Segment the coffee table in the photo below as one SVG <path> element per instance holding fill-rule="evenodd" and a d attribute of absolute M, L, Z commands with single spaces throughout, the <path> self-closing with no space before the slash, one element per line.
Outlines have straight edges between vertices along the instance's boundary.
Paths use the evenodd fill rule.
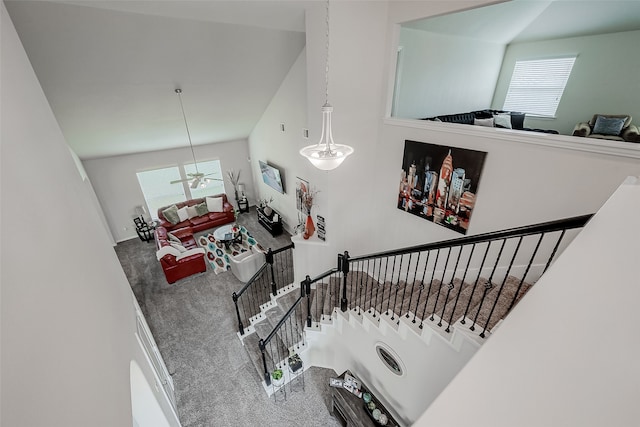
<path fill-rule="evenodd" d="M 217 228 L 213 233 L 214 238 L 218 241 L 222 242 L 225 246 L 228 249 L 232 243 L 242 243 L 242 234 L 239 229 L 234 233 L 232 224 L 228 224 Z"/>

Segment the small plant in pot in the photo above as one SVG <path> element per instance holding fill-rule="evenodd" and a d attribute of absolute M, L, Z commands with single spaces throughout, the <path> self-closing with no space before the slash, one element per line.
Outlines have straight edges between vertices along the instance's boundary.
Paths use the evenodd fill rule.
<path fill-rule="evenodd" d="M 293 353 L 288 359 L 288 363 L 290 370 L 294 373 L 298 371 L 298 370 L 302 368 L 302 361 L 298 354 L 297 353 Z"/>
<path fill-rule="evenodd" d="M 282 369 L 277 368 L 271 372 L 271 377 L 273 386 L 278 386 L 282 385 L 284 381 L 284 377 Z"/>

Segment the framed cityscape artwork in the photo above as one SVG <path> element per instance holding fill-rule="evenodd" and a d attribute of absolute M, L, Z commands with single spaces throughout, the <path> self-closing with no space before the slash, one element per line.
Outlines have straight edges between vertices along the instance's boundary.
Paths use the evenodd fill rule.
<path fill-rule="evenodd" d="M 405 142 L 397 208 L 463 234 L 467 232 L 476 201 L 476 196 L 487 152 L 485 152 L 407 140 Z"/>

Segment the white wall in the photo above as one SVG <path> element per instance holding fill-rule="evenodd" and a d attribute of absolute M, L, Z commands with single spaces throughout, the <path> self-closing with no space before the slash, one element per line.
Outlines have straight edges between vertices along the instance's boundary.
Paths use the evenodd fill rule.
<path fill-rule="evenodd" d="M 136 154 L 84 160 L 83 164 L 97 195 L 115 241 L 119 242 L 136 236 L 135 229 L 132 218 L 136 216 L 135 207 L 139 205 L 145 205 L 144 197 L 137 179 L 136 172 L 193 163 L 192 151 L 187 147 L 179 149 L 165 150 Z M 248 160 L 249 156 L 248 144 L 246 140 L 241 140 L 221 143 L 193 146 L 197 162 L 218 159 L 225 179 L 224 184 L 229 201 L 235 202 L 233 187 L 226 179 L 226 172 L 230 169 L 241 172 L 240 181 L 246 183 L 246 190 L 251 203 L 254 199 L 253 179 Z M 185 145 L 188 143 L 185 134 Z"/>
<path fill-rule="evenodd" d="M 249 149 L 251 153 L 251 166 L 254 180 L 253 184 L 258 198 L 267 199 L 274 198 L 270 206 L 281 214 L 285 228 L 290 231 L 295 228 L 300 219 L 296 208 L 295 191 L 295 185 L 296 177 L 306 178 L 304 174 L 304 170 L 300 165 L 303 159 L 297 152 L 307 140 L 303 139 L 303 129 L 307 127 L 306 92 L 306 49 L 303 49 L 279 88 L 277 92 L 249 137 Z M 264 183 L 260 174 L 259 160 L 279 167 L 282 175 L 285 188 L 285 194 L 281 194 Z M 281 130 L 281 124 L 284 124 L 284 131 Z"/>
<path fill-rule="evenodd" d="M 640 120 L 640 107 L 638 101 L 640 94 L 640 82 L 636 74 L 640 67 L 640 56 L 634 53 L 640 43 L 640 30 L 619 33 L 562 39 L 548 41 L 511 44 L 507 48 L 493 104 L 494 108 L 501 109 L 503 104 L 516 60 L 550 58 L 566 55 L 578 55 L 556 114 L 557 119 L 536 119 L 530 116 L 525 119 L 525 127 L 557 130 L 562 134 L 571 135 L 576 123 L 588 121 L 594 114 L 628 114 L 635 118 L 634 123 Z"/>
<path fill-rule="evenodd" d="M 544 276 L 510 314 L 509 318 L 493 335 L 418 421 L 415 426 L 548 426 L 633 426 L 640 418 L 640 408 L 637 403 L 640 369 L 637 362 L 640 346 L 637 336 L 637 326 L 640 320 L 637 302 L 640 298 L 637 267 L 640 260 L 640 230 L 636 215 L 620 213 L 637 213 L 640 209 L 640 179 L 632 178 L 621 186 Z"/>
<path fill-rule="evenodd" d="M 466 38 L 443 35 L 409 28 L 402 28 L 400 32 L 400 59 L 398 67 L 400 71 L 398 79 L 396 98 L 397 106 L 394 116 L 404 118 L 421 118 L 472 111 L 489 108 L 494 94 L 494 88 L 497 81 L 505 49 L 505 45 Z"/>
<path fill-rule="evenodd" d="M 85 186 L 3 3 L 0 10 L 2 22 L 1 80 L 2 142 L 1 175 L 2 204 L 1 243 L 2 411 L 0 423 L 7 426 L 126 426 L 132 424 L 129 367 L 131 359 L 148 369 L 137 348 L 131 290 Z"/>

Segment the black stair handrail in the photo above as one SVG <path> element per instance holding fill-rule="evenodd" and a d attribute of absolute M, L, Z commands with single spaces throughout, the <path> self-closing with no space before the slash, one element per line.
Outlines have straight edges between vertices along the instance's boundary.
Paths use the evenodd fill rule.
<path fill-rule="evenodd" d="M 569 218 L 513 228 L 504 230 L 484 233 L 476 235 L 419 245 L 355 257 L 349 257 L 349 262 L 359 261 L 374 258 L 408 254 L 414 252 L 418 252 L 485 242 L 493 240 L 531 235 L 578 228 L 584 227 L 594 214 L 588 214 Z"/>
<path fill-rule="evenodd" d="M 238 291 L 233 293 L 239 298 L 252 284 L 255 280 L 264 269 L 268 266 L 269 262 L 269 258 L 273 259 L 273 255 L 277 254 L 286 250 L 294 248 L 294 244 L 292 243 L 288 245 L 274 250 L 269 248 L 267 253 L 265 253 L 265 262 L 246 284 Z"/>
<path fill-rule="evenodd" d="M 269 248 L 265 255 L 265 262 L 238 292 L 233 292 L 232 297 L 235 307 L 238 324 L 238 329 L 241 336 L 245 334 L 243 318 L 248 321 L 251 316 L 255 316 L 260 306 L 268 301 L 268 293 L 256 289 L 260 284 L 265 272 L 271 278 L 267 278 L 269 282 L 270 293 L 276 297 L 279 285 L 276 282 L 276 273 L 274 269 L 275 259 L 275 255 L 292 249 L 295 247 L 293 243 L 274 250 Z M 262 294 L 260 300 L 256 301 L 249 295 L 249 305 L 252 309 L 249 315 L 243 316 L 240 311 L 246 314 L 244 308 L 241 311 L 240 298 L 251 290 L 257 291 L 252 293 Z M 282 284 L 284 287 L 290 283 Z"/>

